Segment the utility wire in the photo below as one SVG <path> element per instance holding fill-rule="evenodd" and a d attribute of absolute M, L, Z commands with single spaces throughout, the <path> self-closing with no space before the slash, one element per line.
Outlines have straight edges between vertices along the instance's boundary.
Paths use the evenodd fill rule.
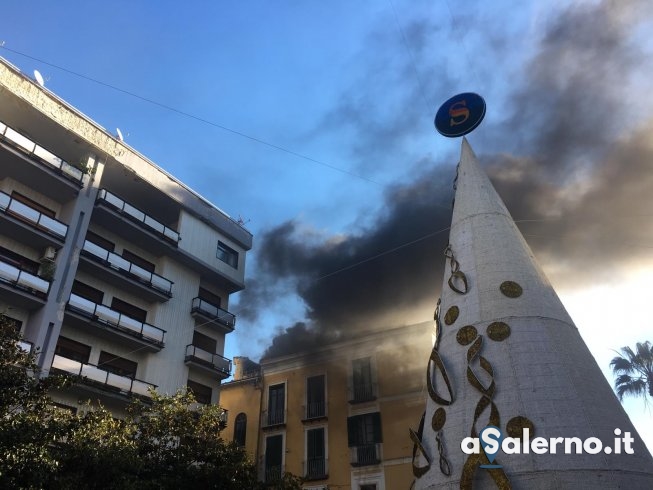
<path fill-rule="evenodd" d="M 420 76 L 420 75 L 415 58 L 408 42 L 407 38 L 403 29 L 395 6 L 392 0 L 388 0 L 391 6 L 399 32 L 400 32 L 403 43 L 406 50 L 409 56 L 411 63 L 413 69 L 415 73 L 418 85 L 419 90 L 424 103 L 426 108 L 430 107 L 429 102 L 426 96 L 424 88 L 424 84 Z"/>
<path fill-rule="evenodd" d="M 313 280 L 318 281 L 334 275 L 347 270 L 354 268 L 362 264 L 376 259 L 380 257 L 391 253 L 429 238 L 444 232 L 450 229 L 450 226 L 442 229 L 425 235 L 421 237 L 388 250 L 350 265 L 318 277 Z"/>
<path fill-rule="evenodd" d="M 168 105 L 115 86 L 110 84 L 40 59 L 4 46 L 4 42 L 0 42 L 0 48 L 4 49 L 13 53 L 54 68 L 72 75 L 108 88 L 186 117 L 236 135 L 249 140 L 276 150 L 281 151 L 302 159 L 377 185 L 384 185 L 379 182 L 364 176 L 336 166 L 262 139 L 228 127 L 192 114 Z"/>

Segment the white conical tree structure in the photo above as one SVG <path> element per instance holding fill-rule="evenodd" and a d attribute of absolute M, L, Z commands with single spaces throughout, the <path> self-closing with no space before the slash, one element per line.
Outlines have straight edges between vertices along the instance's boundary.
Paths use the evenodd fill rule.
<path fill-rule="evenodd" d="M 539 266 L 502 201 L 479 164 L 468 142 L 463 139 L 457 178 L 454 206 L 439 315 L 439 334 L 427 368 L 427 406 L 421 435 L 411 434 L 417 443 L 414 465 L 415 489 L 493 488 L 508 489 L 653 489 L 653 460 L 614 394 L 561 302 Z M 502 468 L 486 469 L 479 466 L 491 464 L 484 453 L 467 455 L 461 450 L 461 442 L 467 437 L 475 437 L 487 425 L 497 426 L 505 436 L 521 437 L 524 428 L 529 430 L 531 438 L 544 437 L 549 447 L 551 438 L 578 438 L 581 443 L 588 438 L 598 438 L 605 447 L 597 454 L 576 454 L 577 441 L 569 444 L 574 454 L 565 454 L 565 441 L 557 442 L 555 452 L 548 450 L 545 454 L 523 453 L 523 441 L 519 441 L 521 454 L 506 454 L 499 451 L 493 463 Z M 586 448 L 595 452 L 597 440 L 590 440 Z M 628 431 L 634 442 L 621 440 Z M 616 454 L 615 439 L 619 439 L 620 454 Z M 632 448 L 633 454 L 626 454 L 627 445 Z"/>

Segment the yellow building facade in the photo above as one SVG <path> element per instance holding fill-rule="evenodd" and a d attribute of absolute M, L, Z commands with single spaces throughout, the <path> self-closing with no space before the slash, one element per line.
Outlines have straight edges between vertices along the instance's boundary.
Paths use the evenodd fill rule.
<path fill-rule="evenodd" d="M 299 354 L 266 359 L 257 364 L 244 357 L 236 357 L 234 380 L 221 385 L 220 403 L 230 413 L 230 422 L 222 436 L 243 445 L 258 466 L 260 480 L 272 482 L 285 472 L 304 477 L 304 489 L 383 490 L 408 489 L 412 481 L 412 444 L 408 428 L 416 430 L 425 407 L 425 364 L 432 346 L 433 323 L 428 322 L 370 332 Z"/>

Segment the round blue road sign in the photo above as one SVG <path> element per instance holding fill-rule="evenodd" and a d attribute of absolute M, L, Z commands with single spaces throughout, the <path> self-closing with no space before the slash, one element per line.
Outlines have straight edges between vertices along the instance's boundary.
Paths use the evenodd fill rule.
<path fill-rule="evenodd" d="M 434 123 L 437 131 L 441 134 L 447 137 L 457 137 L 462 136 L 471 132 L 480 124 L 484 117 L 486 109 L 486 105 L 484 100 L 480 95 L 473 93 L 463 93 L 454 96 L 441 105 L 436 114 Z"/>

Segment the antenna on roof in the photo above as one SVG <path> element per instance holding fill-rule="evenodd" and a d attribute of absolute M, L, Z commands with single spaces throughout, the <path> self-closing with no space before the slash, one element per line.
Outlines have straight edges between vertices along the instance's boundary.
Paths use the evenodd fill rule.
<path fill-rule="evenodd" d="M 119 140 L 124 142 L 124 138 L 122 133 L 120 129 L 118 128 L 116 128 L 117 136 Z"/>
<path fill-rule="evenodd" d="M 40 86 L 45 87 L 45 82 L 41 74 L 38 70 L 34 70 L 34 77 L 36 81 Z"/>

